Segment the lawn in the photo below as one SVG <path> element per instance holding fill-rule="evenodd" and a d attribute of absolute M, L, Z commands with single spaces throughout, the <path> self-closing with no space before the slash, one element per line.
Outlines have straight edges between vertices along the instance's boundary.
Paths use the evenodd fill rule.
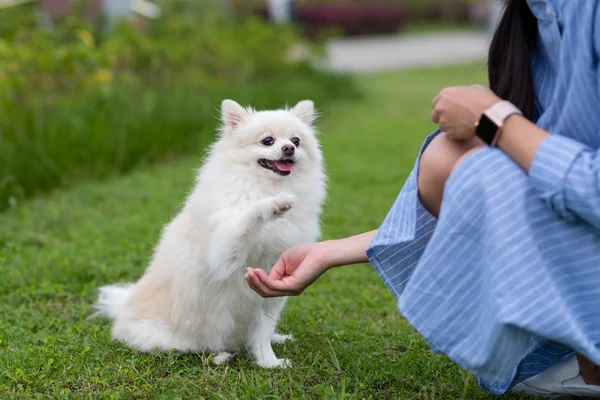
<path fill-rule="evenodd" d="M 282 332 L 292 332 L 298 340 L 275 348 L 277 355 L 292 359 L 294 368 L 283 370 L 263 370 L 255 366 L 246 354 L 238 357 L 230 365 L 217 367 L 211 365 L 212 355 L 140 354 L 110 340 L 108 324 L 101 320 L 86 321 L 100 284 L 134 280 L 142 273 L 162 225 L 173 215 L 188 190 L 202 154 L 136 172 L 109 181 L 85 184 L 68 191 L 59 191 L 23 204 L 0 218 L 0 398 L 154 398 L 158 399 L 239 398 L 417 398 L 422 399 L 487 398 L 471 375 L 460 370 L 444 356 L 434 354 L 397 311 L 395 301 L 373 270 L 365 265 L 335 269 L 321 279 L 300 297 L 290 299 L 280 323 Z M 323 110 L 319 125 L 330 181 L 329 198 L 324 215 L 324 238 L 337 238 L 373 229 L 381 222 L 409 172 L 422 139 L 435 127 L 428 121 L 430 100 L 443 86 L 486 82 L 483 66 L 473 65 L 445 69 L 412 71 L 361 77 L 359 83 L 366 93 L 361 101 L 337 103 Z"/>

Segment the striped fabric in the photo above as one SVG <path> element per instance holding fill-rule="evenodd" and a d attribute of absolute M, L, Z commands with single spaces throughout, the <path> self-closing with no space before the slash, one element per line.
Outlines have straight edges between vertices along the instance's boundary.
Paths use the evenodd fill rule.
<path fill-rule="evenodd" d="M 538 150 L 528 176 L 499 149 L 486 148 L 473 153 L 455 170 L 446 185 L 440 216 L 436 221 L 420 204 L 417 194 L 417 163 L 367 251 L 368 258 L 384 282 L 397 298 L 400 312 L 423 336 L 434 350 L 445 353 L 462 367 L 478 377 L 483 388 L 494 394 L 502 394 L 517 383 L 540 372 L 577 351 L 600 364 L 600 150 L 600 0 L 527 0 L 539 23 L 539 39 L 532 66 L 535 80 L 537 124 L 551 133 Z M 423 150 L 438 132 L 436 131 L 424 143 Z"/>

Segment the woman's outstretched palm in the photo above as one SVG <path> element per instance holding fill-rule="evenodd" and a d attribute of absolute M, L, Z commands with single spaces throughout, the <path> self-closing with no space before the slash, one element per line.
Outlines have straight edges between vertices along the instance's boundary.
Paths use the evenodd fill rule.
<path fill-rule="evenodd" d="M 266 297 L 293 296 L 299 295 L 311 284 L 319 278 L 326 270 L 325 259 L 316 244 L 295 246 L 285 251 L 280 257 L 268 275 L 261 269 L 248 268 L 245 277 L 250 287 L 261 296 Z"/>

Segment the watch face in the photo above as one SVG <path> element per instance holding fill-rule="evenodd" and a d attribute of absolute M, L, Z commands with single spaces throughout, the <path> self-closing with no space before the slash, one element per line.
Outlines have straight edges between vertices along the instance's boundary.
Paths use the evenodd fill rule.
<path fill-rule="evenodd" d="M 480 120 L 476 130 L 476 134 L 485 142 L 489 145 L 491 145 L 495 137 L 498 130 L 498 126 L 485 114 L 483 114 Z"/>

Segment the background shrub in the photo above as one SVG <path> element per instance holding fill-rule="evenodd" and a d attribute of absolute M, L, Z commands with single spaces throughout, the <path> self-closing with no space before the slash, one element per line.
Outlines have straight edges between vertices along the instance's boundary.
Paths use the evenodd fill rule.
<path fill-rule="evenodd" d="M 123 20 L 108 32 L 71 14 L 52 30 L 39 30 L 23 24 L 12 32 L 5 32 L 0 41 L 0 179 L 0 209 L 38 193 L 89 178 L 100 178 L 128 171 L 140 164 L 170 159 L 180 154 L 199 151 L 213 136 L 221 100 L 229 97 L 260 108 L 277 107 L 311 97 L 321 108 L 328 99 L 355 93 L 350 78 L 317 71 L 302 63 L 288 61 L 289 48 L 298 42 L 296 34 L 288 28 L 272 26 L 252 17 L 232 18 L 200 2 L 164 2 L 164 17 L 149 23 L 144 33 Z"/>

